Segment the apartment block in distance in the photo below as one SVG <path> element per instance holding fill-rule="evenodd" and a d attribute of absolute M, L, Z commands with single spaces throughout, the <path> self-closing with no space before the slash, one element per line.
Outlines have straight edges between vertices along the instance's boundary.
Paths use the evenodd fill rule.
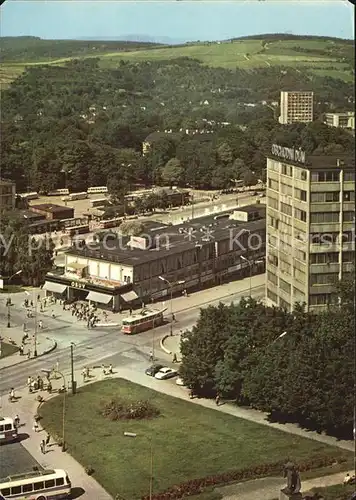
<path fill-rule="evenodd" d="M 15 184 L 9 180 L 0 179 L 0 210 L 12 210 L 15 208 L 16 192 Z"/>
<path fill-rule="evenodd" d="M 352 271 L 355 257 L 354 229 L 355 225 L 355 160 L 351 157 L 305 156 L 304 151 L 273 145 L 271 153 L 267 159 L 267 231 L 266 254 L 266 300 L 269 305 L 275 305 L 291 311 L 296 302 L 305 303 L 307 310 L 316 312 L 324 310 L 327 306 L 337 299 L 334 285 Z"/>
<path fill-rule="evenodd" d="M 304 123 L 308 123 L 313 121 L 313 92 L 309 91 L 281 91 L 280 102 L 280 114 L 279 121 L 281 124 Z"/>
<path fill-rule="evenodd" d="M 324 122 L 326 125 L 338 128 L 342 128 L 346 129 L 355 130 L 355 113 L 352 111 L 348 112 L 340 113 L 325 113 L 325 117 Z"/>

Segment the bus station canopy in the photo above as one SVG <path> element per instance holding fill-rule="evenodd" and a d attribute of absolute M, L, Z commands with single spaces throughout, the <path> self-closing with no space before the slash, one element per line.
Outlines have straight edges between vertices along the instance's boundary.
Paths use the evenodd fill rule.
<path fill-rule="evenodd" d="M 44 286 L 43 284 L 43 289 L 47 291 L 48 291 L 61 294 L 67 289 L 67 286 L 63 284 L 56 283 L 47 281 L 46 280 Z"/>

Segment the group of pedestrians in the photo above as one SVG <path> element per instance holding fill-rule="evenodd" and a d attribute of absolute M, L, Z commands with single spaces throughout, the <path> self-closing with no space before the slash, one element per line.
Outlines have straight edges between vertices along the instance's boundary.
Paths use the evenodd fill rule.
<path fill-rule="evenodd" d="M 98 309 L 94 306 L 89 306 L 88 304 L 80 303 L 75 303 L 70 306 L 72 316 L 74 316 L 80 321 L 86 321 L 88 329 L 94 328 L 99 321 L 99 317 L 96 313 Z M 107 313 L 104 311 L 103 315 L 106 320 L 107 318 Z"/>

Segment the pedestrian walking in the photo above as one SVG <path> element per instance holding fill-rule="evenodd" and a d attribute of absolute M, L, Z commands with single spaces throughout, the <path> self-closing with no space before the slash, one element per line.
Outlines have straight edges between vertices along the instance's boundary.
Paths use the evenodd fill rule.
<path fill-rule="evenodd" d="M 55 314 L 53 310 L 52 311 L 51 315 L 54 320 L 55 318 Z"/>
<path fill-rule="evenodd" d="M 23 356 L 24 352 L 24 347 L 22 344 L 19 349 L 19 352 L 20 356 Z"/>
<path fill-rule="evenodd" d="M 40 294 L 38 294 L 37 296 L 37 300 L 39 303 L 40 299 Z"/>
<path fill-rule="evenodd" d="M 26 332 L 27 330 L 27 325 L 25 322 L 23 325 L 23 332 Z"/>
<path fill-rule="evenodd" d="M 14 419 L 14 424 L 17 430 L 19 428 L 20 424 L 20 419 L 18 415 L 17 413 Z"/>
<path fill-rule="evenodd" d="M 30 306 L 33 307 L 34 306 L 33 301 L 32 299 L 30 302 Z"/>
<path fill-rule="evenodd" d="M 150 350 L 149 355 L 149 359 L 152 363 L 154 360 L 153 351 L 151 350 Z"/>
<path fill-rule="evenodd" d="M 14 388 L 11 388 L 9 394 L 9 400 L 10 402 L 14 402 L 15 400 L 15 393 Z"/>
<path fill-rule="evenodd" d="M 30 359 L 31 357 L 31 350 L 29 349 L 27 353 L 27 358 Z"/>
<path fill-rule="evenodd" d="M 177 363 L 178 362 L 177 355 L 175 352 L 173 355 L 172 363 Z"/>
<path fill-rule="evenodd" d="M 50 434 L 47 434 L 45 442 L 46 447 L 47 446 L 49 446 L 50 440 Z"/>
<path fill-rule="evenodd" d="M 43 322 L 41 319 L 39 322 L 39 325 L 38 325 L 41 330 L 43 327 Z"/>
<path fill-rule="evenodd" d="M 34 432 L 38 433 L 36 432 L 38 432 L 38 426 L 39 428 L 38 423 L 36 420 L 34 420 L 33 427 Z"/>
<path fill-rule="evenodd" d="M 111 363 L 109 366 L 108 372 L 109 374 L 113 374 L 113 367 Z"/>
<path fill-rule="evenodd" d="M 43 455 L 45 452 L 45 443 L 43 439 L 40 444 L 40 450 Z"/>
<path fill-rule="evenodd" d="M 215 400 L 216 405 L 219 406 L 221 399 L 219 394 L 217 394 Z"/>

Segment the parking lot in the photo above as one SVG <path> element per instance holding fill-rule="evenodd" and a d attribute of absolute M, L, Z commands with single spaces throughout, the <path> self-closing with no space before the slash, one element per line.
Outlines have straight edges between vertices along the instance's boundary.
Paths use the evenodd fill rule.
<path fill-rule="evenodd" d="M 0 449 L 0 477 L 5 478 L 10 475 L 16 474 L 29 471 L 32 471 L 34 466 L 41 467 L 30 454 L 21 444 L 19 441 L 14 443 L 1 444 Z"/>

